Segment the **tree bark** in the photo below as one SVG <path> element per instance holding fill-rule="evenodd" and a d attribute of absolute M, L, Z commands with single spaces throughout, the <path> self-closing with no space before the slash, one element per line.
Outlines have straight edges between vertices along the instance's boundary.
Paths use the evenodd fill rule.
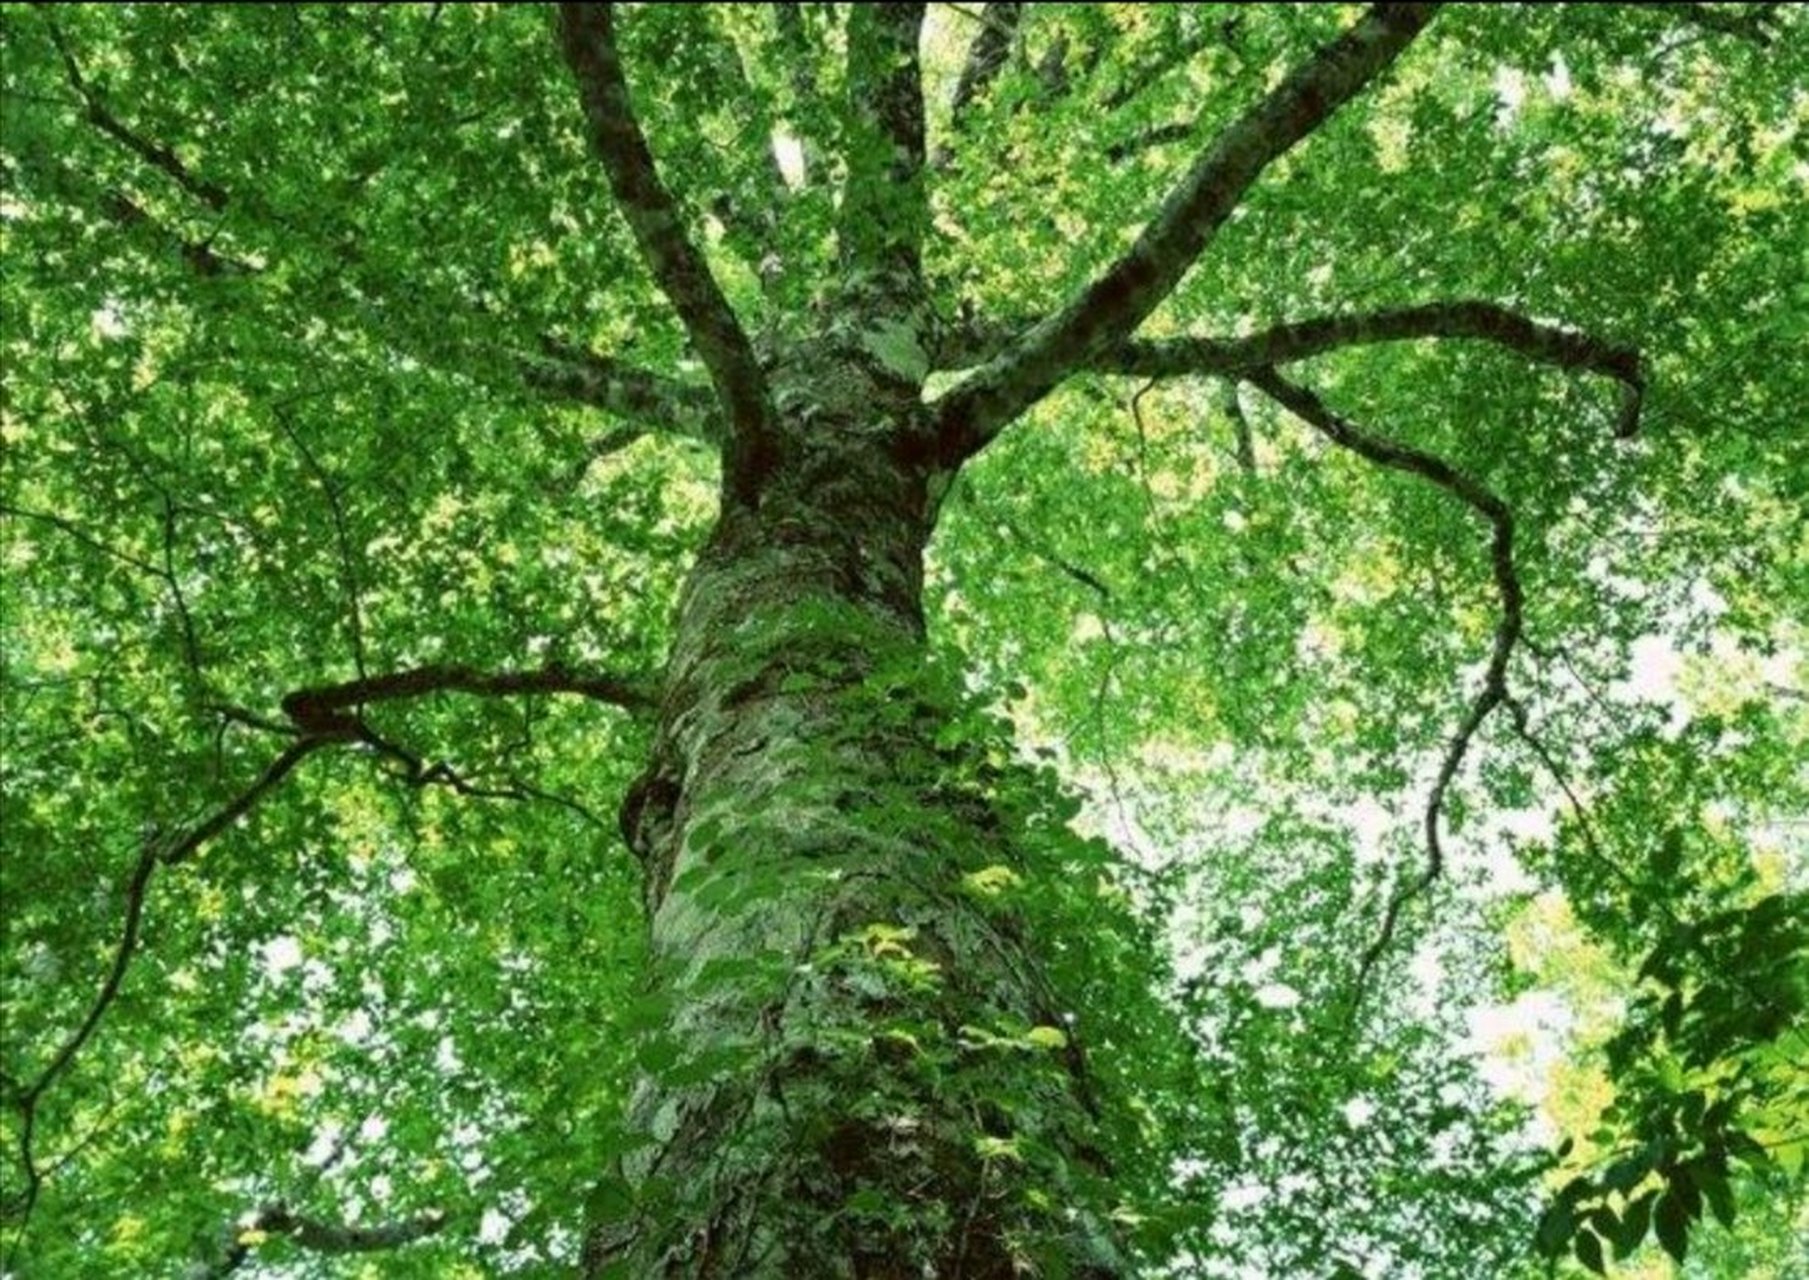
<path fill-rule="evenodd" d="M 1020 922 L 962 887 L 977 869 L 1024 866 L 1015 835 L 986 793 L 989 766 L 952 737 L 948 699 L 934 691 L 926 664 L 922 556 L 932 526 L 930 422 L 915 381 L 828 342 L 800 347 L 772 368 L 778 449 L 755 506 L 728 503 L 683 592 L 651 762 L 623 804 L 623 832 L 644 864 L 656 1030 L 643 1042 L 626 1152 L 592 1201 L 585 1270 L 589 1276 L 911 1276 L 1122 1275 L 1123 1261 L 1097 1206 L 1106 1174 L 1082 1059 Z"/>

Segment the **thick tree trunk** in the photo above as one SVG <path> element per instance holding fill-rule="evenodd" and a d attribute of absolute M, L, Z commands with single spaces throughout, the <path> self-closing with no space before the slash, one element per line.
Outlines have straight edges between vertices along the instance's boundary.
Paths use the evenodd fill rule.
<path fill-rule="evenodd" d="M 1017 862 L 1014 837 L 984 797 L 975 755 L 949 738 L 948 700 L 930 692 L 921 601 L 922 554 L 931 526 L 927 451 L 912 446 L 930 430 L 915 387 L 861 361 L 817 348 L 789 358 L 773 377 L 783 421 L 757 507 L 729 503 L 684 590 L 652 763 L 624 804 L 623 828 L 645 868 L 658 1029 L 645 1043 L 627 1154 L 593 1202 L 587 1274 L 635 1276 L 922 1276 L 1117 1275 L 1123 1269 L 1100 1214 L 1091 1209 L 1106 1175 L 1083 1065 L 1018 922 L 963 891 L 964 876 Z"/>

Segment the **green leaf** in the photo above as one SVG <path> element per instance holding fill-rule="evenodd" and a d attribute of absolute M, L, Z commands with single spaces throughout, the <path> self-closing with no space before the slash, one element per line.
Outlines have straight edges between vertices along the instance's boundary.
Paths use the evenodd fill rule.
<path fill-rule="evenodd" d="M 1700 1158 L 1695 1164 L 1694 1181 L 1717 1219 L 1725 1229 L 1733 1229 L 1737 1211 L 1735 1199 L 1727 1175 L 1727 1159 L 1725 1153 L 1714 1153 Z"/>
<path fill-rule="evenodd" d="M 1612 1237 L 1615 1258 L 1624 1259 L 1632 1255 L 1644 1240 L 1651 1221 L 1653 1205 L 1658 1195 L 1657 1190 L 1650 1190 L 1631 1201 L 1622 1212 L 1618 1229 Z"/>
<path fill-rule="evenodd" d="M 1606 1274 L 1602 1245 L 1600 1239 L 1590 1230 L 1586 1228 L 1576 1235 L 1573 1246 L 1576 1258 L 1586 1267 L 1600 1276 Z"/>
<path fill-rule="evenodd" d="M 1653 1226 L 1661 1246 L 1679 1265 L 1684 1261 L 1688 1248 L 1688 1230 L 1689 1216 L 1681 1201 L 1671 1192 L 1667 1191 L 1658 1199 L 1653 1212 Z"/>
<path fill-rule="evenodd" d="M 1642 1153 L 1635 1153 L 1613 1163 L 1603 1175 L 1603 1185 L 1609 1189 L 1626 1193 L 1639 1184 L 1651 1170 L 1651 1164 Z"/>
<path fill-rule="evenodd" d="M 1542 1257 L 1555 1258 L 1561 1255 L 1576 1229 L 1576 1222 L 1571 1204 L 1561 1197 L 1546 1208 L 1540 1219 L 1535 1234 L 1535 1247 Z"/>

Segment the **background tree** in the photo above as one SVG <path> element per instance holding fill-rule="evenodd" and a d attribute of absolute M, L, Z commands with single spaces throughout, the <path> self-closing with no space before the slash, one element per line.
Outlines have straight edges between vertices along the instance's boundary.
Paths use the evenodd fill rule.
<path fill-rule="evenodd" d="M 687 1275 L 1475 1275 L 1672 1258 L 1710 1274 L 1796 1273 L 1809 1102 L 1804 911 L 1805 319 L 1806 63 L 1801 12 L 1779 5 L 1254 7 L 599 6 L 521 6 L 5 8 L 5 1104 L 6 1273 L 535 1274 Z M 1557 953 L 1572 999 L 1623 1011 L 1573 1054 L 1554 1155 L 1465 1044 L 1470 1014 L 1525 987 Z"/>

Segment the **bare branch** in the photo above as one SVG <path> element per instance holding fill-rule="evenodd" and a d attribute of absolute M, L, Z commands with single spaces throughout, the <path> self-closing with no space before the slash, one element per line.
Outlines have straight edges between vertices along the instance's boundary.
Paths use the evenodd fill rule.
<path fill-rule="evenodd" d="M 845 263 L 859 270 L 892 277 L 914 296 L 921 282 L 921 240 L 929 217 L 924 189 L 925 129 L 918 47 L 925 7 L 921 2 L 857 6 L 850 15 L 848 33 L 848 127 L 843 156 L 847 171 L 837 235 Z"/>
<path fill-rule="evenodd" d="M 957 463 L 980 449 L 1006 424 L 1093 357 L 1126 339 L 1172 290 L 1267 166 L 1321 126 L 1336 110 L 1387 69 L 1432 18 L 1436 4 L 1380 4 L 1286 79 L 1224 130 L 1165 201 L 1130 250 L 1056 312 L 1017 338 L 999 355 L 943 397 L 939 407 L 944 456 Z"/>
<path fill-rule="evenodd" d="M 1539 323 L 1507 308 L 1486 301 L 1462 300 L 1370 312 L 1325 316 L 1283 325 L 1240 339 L 1185 338 L 1120 344 L 1088 363 L 1095 370 L 1148 378 L 1189 374 L 1242 375 L 1248 371 L 1297 361 L 1347 347 L 1419 339 L 1470 339 L 1491 342 L 1539 363 L 1597 373 L 1620 380 L 1625 390 L 1616 432 L 1620 439 L 1636 434 L 1644 389 L 1643 367 L 1638 351 L 1566 329 Z"/>
<path fill-rule="evenodd" d="M 1352 1004 L 1353 1017 L 1376 962 L 1391 943 L 1403 910 L 1413 899 L 1426 893 L 1442 874 L 1444 861 L 1440 830 L 1444 801 L 1477 732 L 1493 710 L 1508 699 L 1507 666 L 1523 629 L 1523 593 L 1513 559 L 1514 519 L 1505 502 L 1489 488 L 1435 455 L 1371 433 L 1332 412 L 1312 391 L 1286 380 L 1269 367 L 1246 373 L 1248 381 L 1336 444 L 1386 468 L 1418 476 L 1453 494 L 1487 520 L 1491 527 L 1491 566 L 1501 610 L 1482 685 L 1448 744 L 1425 804 L 1424 827 L 1427 858 L 1424 870 L 1390 897 L 1380 932 L 1360 960 Z"/>
<path fill-rule="evenodd" d="M 563 53 L 575 76 L 596 153 L 603 164 L 614 195 L 650 271 L 675 308 L 709 374 L 734 431 L 724 474 L 728 495 L 748 505 L 756 504 L 760 484 L 773 459 L 770 414 L 766 382 L 748 339 L 700 253 L 687 237 L 674 199 L 661 180 L 637 120 L 614 41 L 613 5 L 564 3 L 559 6 L 559 30 Z"/>

